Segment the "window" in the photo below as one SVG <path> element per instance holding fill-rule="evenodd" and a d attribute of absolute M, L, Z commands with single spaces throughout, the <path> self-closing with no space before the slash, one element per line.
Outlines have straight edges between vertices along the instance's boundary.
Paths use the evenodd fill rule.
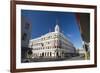
<path fill-rule="evenodd" d="M 27 29 L 28 30 L 30 26 L 30 24 L 28 23 L 25 24 L 25 29 Z"/>
<path fill-rule="evenodd" d="M 24 40 L 25 41 L 27 37 L 27 34 L 25 32 L 22 36 L 22 40 Z"/>
<path fill-rule="evenodd" d="M 50 57 L 52 53 L 50 51 Z"/>
<path fill-rule="evenodd" d="M 50 36 L 48 36 L 48 39 L 50 39 Z"/>
<path fill-rule="evenodd" d="M 50 42 L 47 43 L 50 44 Z"/>

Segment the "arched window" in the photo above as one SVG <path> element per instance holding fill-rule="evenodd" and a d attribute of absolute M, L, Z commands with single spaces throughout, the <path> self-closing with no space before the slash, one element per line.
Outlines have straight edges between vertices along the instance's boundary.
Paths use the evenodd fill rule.
<path fill-rule="evenodd" d="M 42 56 L 44 56 L 44 52 L 43 51 Z"/>
<path fill-rule="evenodd" d="M 52 53 L 50 51 L 50 57 Z"/>

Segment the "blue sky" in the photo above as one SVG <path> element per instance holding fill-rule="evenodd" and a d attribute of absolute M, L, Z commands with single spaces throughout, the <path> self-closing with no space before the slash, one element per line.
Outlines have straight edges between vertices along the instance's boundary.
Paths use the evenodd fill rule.
<path fill-rule="evenodd" d="M 69 38 L 72 43 L 73 43 L 76 48 L 82 48 L 82 45 L 80 33 L 78 26 L 77 21 L 75 14 L 76 13 L 68 12 L 62 12 L 48 11 L 43 11 L 29 10 L 21 10 L 21 16 L 24 16 L 26 20 L 27 19 L 32 25 L 32 33 L 31 37 L 34 38 L 39 37 L 44 34 L 48 33 L 50 31 L 54 31 L 54 28 L 56 24 L 56 22 L 57 20 L 60 27 L 61 32 L 67 37 Z"/>

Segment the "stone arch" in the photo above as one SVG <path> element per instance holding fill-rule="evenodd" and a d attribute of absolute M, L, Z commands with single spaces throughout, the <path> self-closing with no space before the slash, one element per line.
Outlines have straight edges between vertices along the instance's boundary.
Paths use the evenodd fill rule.
<path fill-rule="evenodd" d="M 44 52 L 42 52 L 42 58 L 44 56 Z"/>

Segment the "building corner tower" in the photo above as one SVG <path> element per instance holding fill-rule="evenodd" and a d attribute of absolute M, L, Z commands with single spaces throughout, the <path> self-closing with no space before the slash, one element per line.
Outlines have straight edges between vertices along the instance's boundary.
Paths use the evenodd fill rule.
<path fill-rule="evenodd" d="M 58 32 L 59 34 L 60 30 L 59 25 L 57 23 L 55 27 L 55 32 Z"/>

